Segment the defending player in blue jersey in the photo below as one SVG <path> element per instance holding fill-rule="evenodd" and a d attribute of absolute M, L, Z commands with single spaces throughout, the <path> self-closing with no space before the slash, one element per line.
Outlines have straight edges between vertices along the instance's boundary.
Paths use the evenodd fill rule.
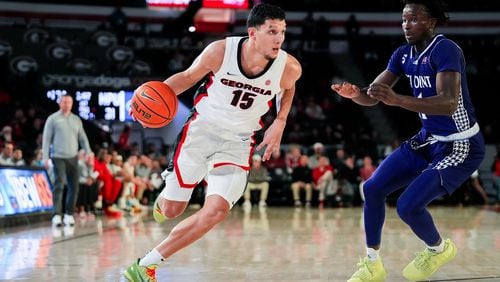
<path fill-rule="evenodd" d="M 382 229 L 385 217 L 385 201 L 388 194 L 402 187 L 407 187 L 397 201 L 397 211 L 400 217 L 428 247 L 403 269 L 403 276 L 410 281 L 427 280 L 439 267 L 455 258 L 457 249 L 452 241 L 441 237 L 426 206 L 436 198 L 453 192 L 479 167 L 484 155 L 484 142 L 477 123 L 467 86 L 464 55 L 458 45 L 442 35 L 435 35 L 435 28 L 449 20 L 445 3 L 439 0 L 405 0 L 402 15 L 402 27 L 407 43 L 396 50 L 390 59 L 386 70 L 379 74 L 368 88 L 362 89 L 349 83 L 337 84 L 332 85 L 332 89 L 345 98 L 349 98 L 359 104 L 369 106 L 382 102 L 387 105 L 401 107 L 418 113 L 422 123 L 422 129 L 416 135 L 405 142 L 383 161 L 371 178 L 364 184 L 364 220 L 366 236 L 367 256 L 358 264 L 359 268 L 348 281 L 384 281 L 387 275 L 379 255 Z M 392 88 L 401 76 L 408 77 L 414 96 L 405 96 L 395 93 Z"/>

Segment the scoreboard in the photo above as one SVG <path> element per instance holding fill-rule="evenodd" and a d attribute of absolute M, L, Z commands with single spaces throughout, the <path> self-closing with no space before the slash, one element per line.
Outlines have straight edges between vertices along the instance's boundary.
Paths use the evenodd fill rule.
<path fill-rule="evenodd" d="M 103 90 L 73 89 L 48 89 L 45 96 L 50 100 L 57 102 L 61 96 L 68 95 L 72 96 L 74 99 L 74 107 L 76 107 L 77 112 L 80 117 L 85 120 L 95 120 L 118 121 L 124 122 L 133 120 L 129 114 L 130 106 L 130 101 L 133 95 L 133 91 L 129 90 L 115 90 L 111 91 Z"/>

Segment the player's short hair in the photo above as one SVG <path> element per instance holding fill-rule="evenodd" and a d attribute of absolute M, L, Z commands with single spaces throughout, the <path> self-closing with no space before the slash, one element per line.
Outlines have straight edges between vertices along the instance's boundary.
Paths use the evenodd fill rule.
<path fill-rule="evenodd" d="M 247 21 L 247 27 L 257 27 L 263 24 L 266 20 L 271 19 L 285 20 L 285 14 L 284 10 L 277 6 L 265 3 L 263 3 L 254 6 L 251 10 L 248 16 Z"/>
<path fill-rule="evenodd" d="M 447 3 L 445 1 L 441 0 L 403 0 L 401 1 L 403 5 L 403 6 L 409 4 L 417 4 L 421 5 L 425 7 L 429 15 L 437 20 L 437 25 L 442 25 L 446 24 L 449 20 L 448 9 Z"/>

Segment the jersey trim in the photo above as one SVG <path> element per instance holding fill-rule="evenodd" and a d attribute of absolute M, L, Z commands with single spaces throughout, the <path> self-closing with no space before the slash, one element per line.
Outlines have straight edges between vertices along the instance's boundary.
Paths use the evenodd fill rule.
<path fill-rule="evenodd" d="M 250 166 L 246 166 L 240 165 L 233 163 L 228 162 L 224 162 L 222 163 L 217 163 L 213 165 L 213 168 L 217 168 L 218 167 L 230 165 L 239 167 L 247 171 L 250 170 Z"/>
<path fill-rule="evenodd" d="M 469 154 L 470 150 L 470 142 L 467 138 L 466 140 L 454 141 L 453 143 L 453 147 L 452 152 L 443 159 L 436 164 L 433 168 L 439 170 L 441 170 L 451 166 L 457 166 L 461 164 L 465 161 Z"/>
<path fill-rule="evenodd" d="M 434 45 L 437 40 L 442 38 L 444 36 L 440 34 L 441 35 L 436 35 L 430 44 L 419 54 L 417 58 L 413 63 L 414 64 L 418 64 L 418 63 L 421 58 L 421 57 L 425 55 L 429 49 L 434 48 Z M 410 58 L 413 58 L 417 52 L 415 46 L 412 46 L 410 50 Z"/>
<path fill-rule="evenodd" d="M 190 184 L 184 182 L 182 178 L 182 176 L 180 172 L 180 168 L 178 165 L 178 158 L 180 154 L 180 151 L 185 140 L 190 126 L 191 122 L 195 120 L 197 116 L 197 113 L 194 113 L 193 118 L 190 119 L 186 124 L 182 132 L 182 134 L 180 140 L 178 144 L 173 158 L 174 168 L 173 168 L 175 172 L 181 188 L 186 188 L 190 189 L 195 187 L 198 183 L 194 183 Z"/>
<path fill-rule="evenodd" d="M 243 76 L 247 78 L 248 79 L 255 79 L 260 77 L 266 73 L 271 67 L 274 61 L 274 59 L 270 60 L 262 72 L 258 74 L 254 75 L 249 75 L 244 72 L 243 69 L 241 61 L 241 55 L 243 43 L 248 39 L 248 37 L 244 37 L 242 38 L 241 38 L 238 44 L 237 53 L 237 61 L 239 70 Z"/>

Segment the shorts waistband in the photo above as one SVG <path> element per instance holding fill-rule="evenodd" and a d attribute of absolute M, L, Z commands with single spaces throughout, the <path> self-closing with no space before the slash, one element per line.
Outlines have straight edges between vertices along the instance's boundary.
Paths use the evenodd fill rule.
<path fill-rule="evenodd" d="M 433 137 L 437 140 L 443 142 L 447 142 L 461 140 L 467 139 L 472 137 L 478 133 L 480 129 L 480 128 L 477 122 L 473 125 L 473 126 L 466 130 L 461 132 L 451 134 L 447 136 L 434 135 L 433 133 L 432 137 Z"/>

